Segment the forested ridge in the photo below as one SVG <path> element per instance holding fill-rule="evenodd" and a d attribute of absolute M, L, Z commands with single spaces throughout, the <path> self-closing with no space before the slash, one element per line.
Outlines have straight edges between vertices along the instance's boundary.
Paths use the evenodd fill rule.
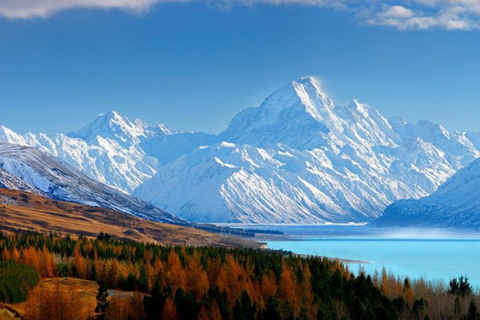
<path fill-rule="evenodd" d="M 71 277 L 96 281 L 104 291 L 97 294 L 97 301 L 103 301 L 102 307 L 97 306 L 96 318 L 105 319 L 260 319 L 366 319 L 436 319 L 438 314 L 430 308 L 436 304 L 432 297 L 441 296 L 448 300 L 458 317 L 450 317 L 449 309 L 444 308 L 444 319 L 460 319 L 465 316 L 468 302 L 473 298 L 471 288 L 465 292 L 459 289 L 450 293 L 421 282 L 410 283 L 407 278 L 403 281 L 384 271 L 382 275 L 367 276 L 362 273 L 356 277 L 336 261 L 315 257 L 303 258 L 272 252 L 212 247 L 166 246 L 145 243 L 116 241 L 103 234 L 95 239 L 90 238 L 24 233 L 0 236 L 0 268 L 12 267 L 36 271 L 42 278 Z M 73 318 L 73 301 L 70 309 L 54 305 L 68 302 L 53 295 L 49 301 L 45 293 L 37 304 L 48 304 L 49 308 L 32 308 L 24 317 L 34 319 L 64 319 Z M 106 288 L 139 292 L 127 303 L 116 297 L 107 298 Z M 25 287 L 30 289 L 37 283 L 33 274 Z M 0 281 L 12 281 L 4 277 L 0 277 Z M 4 298 L 3 302 L 20 302 L 11 300 Z M 463 289 L 467 280 L 462 277 Z"/>

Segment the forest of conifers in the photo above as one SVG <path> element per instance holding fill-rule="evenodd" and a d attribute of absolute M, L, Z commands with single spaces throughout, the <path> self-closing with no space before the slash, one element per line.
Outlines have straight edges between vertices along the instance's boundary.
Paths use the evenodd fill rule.
<path fill-rule="evenodd" d="M 126 303 L 113 296 L 94 316 L 100 319 L 263 319 L 267 320 L 288 319 L 480 319 L 476 308 L 479 299 L 472 291 L 465 278 L 452 282 L 448 288 L 441 284 L 426 283 L 422 280 L 412 281 L 400 279 L 384 272 L 370 276 L 361 273 L 356 277 L 336 261 L 316 257 L 304 258 L 288 256 L 273 252 L 213 247 L 162 246 L 151 244 L 117 241 L 104 236 L 94 239 L 25 233 L 12 235 L 0 235 L 0 301 L 8 303 L 18 303 L 26 300 L 28 294 L 38 282 L 39 278 L 70 277 L 93 280 L 111 289 L 139 292 Z M 75 319 L 75 307 L 79 302 L 70 301 L 65 294 L 43 294 L 34 300 L 31 295 L 28 299 L 36 304 L 24 315 L 26 319 Z"/>

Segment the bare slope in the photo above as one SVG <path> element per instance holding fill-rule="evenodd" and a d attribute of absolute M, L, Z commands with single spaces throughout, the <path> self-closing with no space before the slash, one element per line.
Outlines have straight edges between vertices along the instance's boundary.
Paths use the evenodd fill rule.
<path fill-rule="evenodd" d="M 221 236 L 189 227 L 153 222 L 111 210 L 79 204 L 59 201 L 50 199 L 31 193 L 14 190 L 0 189 L 0 231 L 33 231 L 45 233 L 54 232 L 61 234 L 72 234 L 90 236 L 96 236 L 101 232 L 108 233 L 117 239 L 165 244 L 211 245 L 219 242 Z"/>

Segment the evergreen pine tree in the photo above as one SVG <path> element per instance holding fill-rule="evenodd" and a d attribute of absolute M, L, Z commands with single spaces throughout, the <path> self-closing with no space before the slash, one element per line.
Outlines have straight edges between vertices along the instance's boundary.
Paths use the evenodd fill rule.
<path fill-rule="evenodd" d="M 467 276 L 463 277 L 462 275 L 460 278 L 460 281 L 459 288 L 462 296 L 470 295 L 472 292 L 472 288 L 468 281 L 469 280 Z"/>
<path fill-rule="evenodd" d="M 480 314 L 477 310 L 477 308 L 473 300 L 473 298 L 470 302 L 468 310 L 466 317 L 463 318 L 466 320 L 479 320 L 480 318 Z"/>
<path fill-rule="evenodd" d="M 108 293 L 108 289 L 105 283 L 101 283 L 103 284 L 100 284 L 98 293 L 96 297 L 97 303 L 97 307 L 96 305 L 95 311 L 97 314 L 97 320 L 104 320 L 105 318 L 106 311 L 108 310 L 109 304 L 108 298 L 109 294 Z"/>

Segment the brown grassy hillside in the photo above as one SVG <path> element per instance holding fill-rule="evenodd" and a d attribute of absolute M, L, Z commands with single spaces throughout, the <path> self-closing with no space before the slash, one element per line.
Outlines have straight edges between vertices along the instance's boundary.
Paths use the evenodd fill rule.
<path fill-rule="evenodd" d="M 14 317 L 15 313 L 22 315 L 25 320 L 46 319 L 69 319 L 73 320 L 88 319 L 95 319 L 96 314 L 95 309 L 97 303 L 96 298 L 99 286 L 96 282 L 74 278 L 47 278 L 41 280 L 39 284 L 31 291 L 26 302 L 18 304 L 6 304 L 0 305 L 0 320 L 7 320 L 20 319 L 20 317 Z M 121 320 L 127 317 L 121 312 L 127 310 L 129 314 L 134 316 L 135 319 L 140 319 L 145 317 L 143 310 L 143 298 L 145 294 L 137 292 L 130 292 L 113 290 L 109 290 L 109 300 L 111 307 L 107 314 L 108 318 Z"/>
<path fill-rule="evenodd" d="M 54 278 L 50 279 L 42 279 L 40 283 L 31 291 L 26 302 L 19 304 L 8 305 L 27 319 L 37 319 L 41 318 L 46 319 L 62 318 L 67 319 L 86 319 L 95 315 L 96 297 L 98 290 L 98 286 L 97 282 L 73 278 Z M 56 317 L 57 314 L 62 315 L 62 317 Z M 39 306 L 42 305 L 42 311 Z"/>
<path fill-rule="evenodd" d="M 100 232 L 109 233 L 116 239 L 164 244 L 210 245 L 219 243 L 220 239 L 219 235 L 188 227 L 179 226 L 153 222 L 103 208 L 59 201 L 46 198 L 31 193 L 14 190 L 0 189 L 0 230 L 4 232 L 27 231 L 34 231 L 44 233 L 72 234 L 88 236 L 97 236 Z"/>

